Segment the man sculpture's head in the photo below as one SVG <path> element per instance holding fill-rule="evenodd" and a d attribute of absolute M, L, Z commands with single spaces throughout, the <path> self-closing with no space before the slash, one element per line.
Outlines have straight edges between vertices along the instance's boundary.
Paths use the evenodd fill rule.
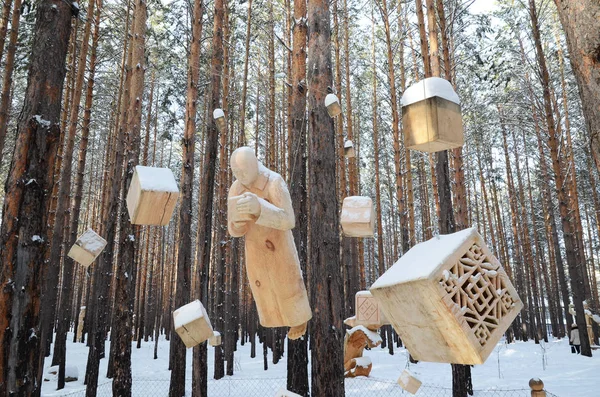
<path fill-rule="evenodd" d="M 230 160 L 230 164 L 232 172 L 236 179 L 245 186 L 250 186 L 256 181 L 259 175 L 259 163 L 254 153 L 254 150 L 249 147 L 244 146 L 237 149 L 232 153 Z"/>

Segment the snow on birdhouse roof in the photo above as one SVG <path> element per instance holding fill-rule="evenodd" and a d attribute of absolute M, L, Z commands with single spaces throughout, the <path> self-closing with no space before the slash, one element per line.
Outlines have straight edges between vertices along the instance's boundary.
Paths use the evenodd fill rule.
<path fill-rule="evenodd" d="M 330 93 L 325 98 L 325 105 L 326 107 L 332 104 L 338 102 L 339 104 L 339 100 L 338 97 L 334 94 Z"/>
<path fill-rule="evenodd" d="M 351 140 L 347 140 L 344 145 L 344 148 L 352 148 L 353 146 L 353 142 Z"/>
<path fill-rule="evenodd" d="M 369 330 L 369 329 L 362 325 L 358 325 L 347 331 L 346 331 L 349 336 L 350 336 L 357 331 L 362 331 L 365 335 L 371 342 L 374 346 L 375 345 L 380 342 L 382 342 L 382 340 L 378 333 L 374 331 Z"/>
<path fill-rule="evenodd" d="M 162 168 L 142 166 L 136 166 L 136 170 L 142 190 L 147 191 L 174 192 L 179 192 L 178 186 L 172 171 L 168 168 Z"/>
<path fill-rule="evenodd" d="M 372 200 L 370 197 L 362 196 L 350 196 L 345 198 L 344 197 L 343 203 L 344 207 L 349 208 L 357 208 L 370 207 L 372 204 Z"/>
<path fill-rule="evenodd" d="M 225 116 L 223 110 L 219 108 L 215 108 L 213 112 L 213 118 L 216 119 L 220 118 Z"/>
<path fill-rule="evenodd" d="M 95 253 L 99 253 L 107 245 L 107 241 L 100 236 L 89 227 L 77 240 L 77 244 L 82 247 L 88 251 Z"/>
<path fill-rule="evenodd" d="M 388 287 L 394 285 L 415 280 L 428 278 L 431 274 L 448 260 L 455 253 L 457 249 L 471 238 L 480 236 L 475 228 L 470 228 L 452 234 L 436 236 L 429 240 L 416 245 L 405 254 L 377 280 L 371 285 L 371 290 L 375 289 Z"/>
<path fill-rule="evenodd" d="M 200 318 L 204 317 L 209 326 L 212 328 L 211 324 L 205 309 L 199 300 L 196 300 L 183 306 L 173 312 L 174 326 L 176 329 L 188 324 Z"/>
<path fill-rule="evenodd" d="M 420 101 L 433 97 L 439 97 L 460 105 L 460 100 L 449 81 L 438 77 L 431 77 L 418 82 L 409 87 L 404 93 L 401 99 L 401 106 L 407 106 Z"/>

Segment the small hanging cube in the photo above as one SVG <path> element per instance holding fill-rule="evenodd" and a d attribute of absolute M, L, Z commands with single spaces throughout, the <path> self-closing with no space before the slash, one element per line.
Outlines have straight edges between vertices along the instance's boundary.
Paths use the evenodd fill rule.
<path fill-rule="evenodd" d="M 173 319 L 175 330 L 182 340 L 187 348 L 193 347 L 209 339 L 214 336 L 213 330 L 205 308 L 199 300 L 196 300 L 181 307 L 173 312 Z"/>
<path fill-rule="evenodd" d="M 137 165 L 127 194 L 126 202 L 131 223 L 138 225 L 158 225 L 163 226 L 168 224 L 172 216 L 179 194 L 179 190 L 172 171 L 168 168 L 161 168 L 141 166 Z"/>
<path fill-rule="evenodd" d="M 74 260 L 87 268 L 97 258 L 107 244 L 107 241 L 96 233 L 91 229 L 87 229 L 82 235 L 78 237 L 74 245 L 70 249 L 67 255 Z"/>
<path fill-rule="evenodd" d="M 332 118 L 338 116 L 342 111 L 338 97 L 334 94 L 330 93 L 325 98 L 325 105 L 327 109 L 328 113 Z"/>
<path fill-rule="evenodd" d="M 344 198 L 340 220 L 344 235 L 348 237 L 373 237 L 374 233 L 375 218 L 374 207 L 371 197 L 353 196 Z"/>
<path fill-rule="evenodd" d="M 405 369 L 400 376 L 397 382 L 404 390 L 411 394 L 415 395 L 421 386 L 422 382 L 413 376 L 412 373 Z"/>
<path fill-rule="evenodd" d="M 217 126 L 218 130 L 222 133 L 226 131 L 226 122 L 225 115 L 223 110 L 219 108 L 216 108 L 213 112 L 213 117 Z"/>
<path fill-rule="evenodd" d="M 390 323 L 386 318 L 382 310 L 378 301 L 373 296 L 370 291 L 358 291 L 355 295 L 355 300 L 356 324 L 359 325 L 380 326 L 388 324 Z"/>
<path fill-rule="evenodd" d="M 461 114 L 460 100 L 452 86 L 447 80 L 437 77 L 432 77 L 420 81 L 407 89 L 401 99 L 402 109 L 402 122 L 405 138 L 405 144 L 407 148 L 424 152 L 435 152 L 461 147 L 464 143 L 463 125 Z"/>
<path fill-rule="evenodd" d="M 504 269 L 488 248 L 475 228 L 469 228 L 453 234 L 438 236 L 416 245 L 406 253 L 373 284 L 370 290 L 381 306 L 386 316 L 414 358 L 420 361 L 472 365 L 483 364 L 521 309 L 523 304 Z"/>
<path fill-rule="evenodd" d="M 356 157 L 356 153 L 354 148 L 353 143 L 351 140 L 347 140 L 344 145 L 344 152 L 345 158 L 352 158 Z"/>
<path fill-rule="evenodd" d="M 222 343 L 222 337 L 220 332 L 216 331 L 214 331 L 212 336 L 209 339 L 209 344 L 214 347 L 220 346 Z"/>

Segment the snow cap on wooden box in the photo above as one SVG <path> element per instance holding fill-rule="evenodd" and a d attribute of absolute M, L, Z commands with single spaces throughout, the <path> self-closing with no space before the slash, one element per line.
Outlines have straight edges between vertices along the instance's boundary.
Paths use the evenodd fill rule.
<path fill-rule="evenodd" d="M 378 301 L 373 296 L 370 291 L 358 291 L 355 295 L 355 306 L 356 318 L 355 323 L 356 325 L 375 326 L 380 326 L 389 324 L 389 322 L 386 318 L 382 310 Z"/>
<path fill-rule="evenodd" d="M 411 372 L 405 369 L 401 374 L 397 382 L 404 390 L 412 394 L 416 394 L 420 387 L 422 382 L 413 376 Z"/>
<path fill-rule="evenodd" d="M 141 225 L 158 225 L 163 226 L 169 223 L 179 195 L 179 190 L 172 171 L 168 168 L 161 168 L 141 166 L 137 165 L 127 194 L 126 201 L 129 215 L 132 224 Z"/>
<path fill-rule="evenodd" d="M 327 109 L 328 113 L 332 118 L 338 116 L 342 111 L 339 101 L 338 97 L 334 94 L 330 93 L 325 98 L 325 105 Z"/>
<path fill-rule="evenodd" d="M 522 302 L 501 265 L 488 248 L 475 228 L 470 228 L 453 234 L 438 236 L 415 246 L 404 255 L 373 284 L 370 290 L 380 304 L 385 314 L 414 358 L 423 361 L 473 365 L 483 364 L 523 306 Z"/>
<path fill-rule="evenodd" d="M 75 243 L 68 252 L 68 256 L 85 267 L 89 266 L 99 255 L 107 244 L 107 241 L 100 236 L 91 229 L 87 229 L 83 234 L 78 237 Z"/>
<path fill-rule="evenodd" d="M 222 132 L 226 131 L 226 122 L 225 115 L 223 110 L 219 108 L 216 108 L 213 112 L 213 117 L 219 131 Z"/>
<path fill-rule="evenodd" d="M 374 208 L 372 200 L 370 197 L 357 196 L 352 196 L 344 198 L 340 220 L 344 235 L 350 237 L 373 237 L 374 233 L 375 217 Z"/>
<path fill-rule="evenodd" d="M 354 148 L 353 143 L 351 140 L 347 140 L 344 145 L 344 152 L 345 158 L 352 158 L 356 157 L 356 152 Z"/>
<path fill-rule="evenodd" d="M 402 121 L 406 148 L 426 152 L 435 152 L 459 147 L 464 144 L 464 139 L 460 100 L 452 86 L 447 80 L 437 77 L 432 77 L 420 81 L 407 89 L 402 97 L 401 102 L 403 108 Z"/>
<path fill-rule="evenodd" d="M 209 344 L 214 347 L 219 346 L 222 344 L 222 337 L 220 332 L 216 331 L 214 331 L 212 336 L 209 339 Z"/>
<path fill-rule="evenodd" d="M 207 340 L 215 335 L 209 318 L 203 305 L 198 299 L 179 308 L 173 312 L 173 319 L 175 330 L 182 340 L 187 348 L 193 347 Z"/>

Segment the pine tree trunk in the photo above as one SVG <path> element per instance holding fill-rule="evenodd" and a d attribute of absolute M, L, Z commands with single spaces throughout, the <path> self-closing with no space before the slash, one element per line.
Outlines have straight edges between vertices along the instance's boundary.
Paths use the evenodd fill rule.
<path fill-rule="evenodd" d="M 10 16 L 10 13 L 13 2 L 13 0 L 5 0 L 2 7 L 2 15 L 0 18 L 0 63 L 2 60 L 3 54 L 7 33 Z"/>
<path fill-rule="evenodd" d="M 309 272 L 311 305 L 313 309 L 313 318 L 311 322 L 311 351 L 312 381 L 311 394 L 317 396 L 344 397 L 342 329 L 342 283 L 339 258 L 339 225 L 337 195 L 335 179 L 335 159 L 336 149 L 334 123 L 327 113 L 324 102 L 328 87 L 333 85 L 331 59 L 330 16 L 328 0 L 309 0 L 307 10 L 309 38 L 308 43 L 308 104 L 308 203 L 310 228 L 308 232 L 308 263 L 312 263 Z"/>
<path fill-rule="evenodd" d="M 39 327 L 42 281 L 44 277 L 43 260 L 49 248 L 47 237 L 47 226 L 49 203 L 47 192 L 51 191 L 54 183 L 53 174 L 58 146 L 60 112 L 65 74 L 65 63 L 71 27 L 71 3 L 67 2 L 55 4 L 50 1 L 42 1 L 37 4 L 36 20 L 24 104 L 17 122 L 17 140 L 7 182 L 0 238 L 0 255 L 2 266 L 0 277 L 0 288 L 2 295 L 0 302 L 0 338 L 3 342 L 0 357 L 0 395 L 7 395 L 11 392 L 16 395 L 39 396 L 44 358 L 41 347 L 43 335 Z"/>

